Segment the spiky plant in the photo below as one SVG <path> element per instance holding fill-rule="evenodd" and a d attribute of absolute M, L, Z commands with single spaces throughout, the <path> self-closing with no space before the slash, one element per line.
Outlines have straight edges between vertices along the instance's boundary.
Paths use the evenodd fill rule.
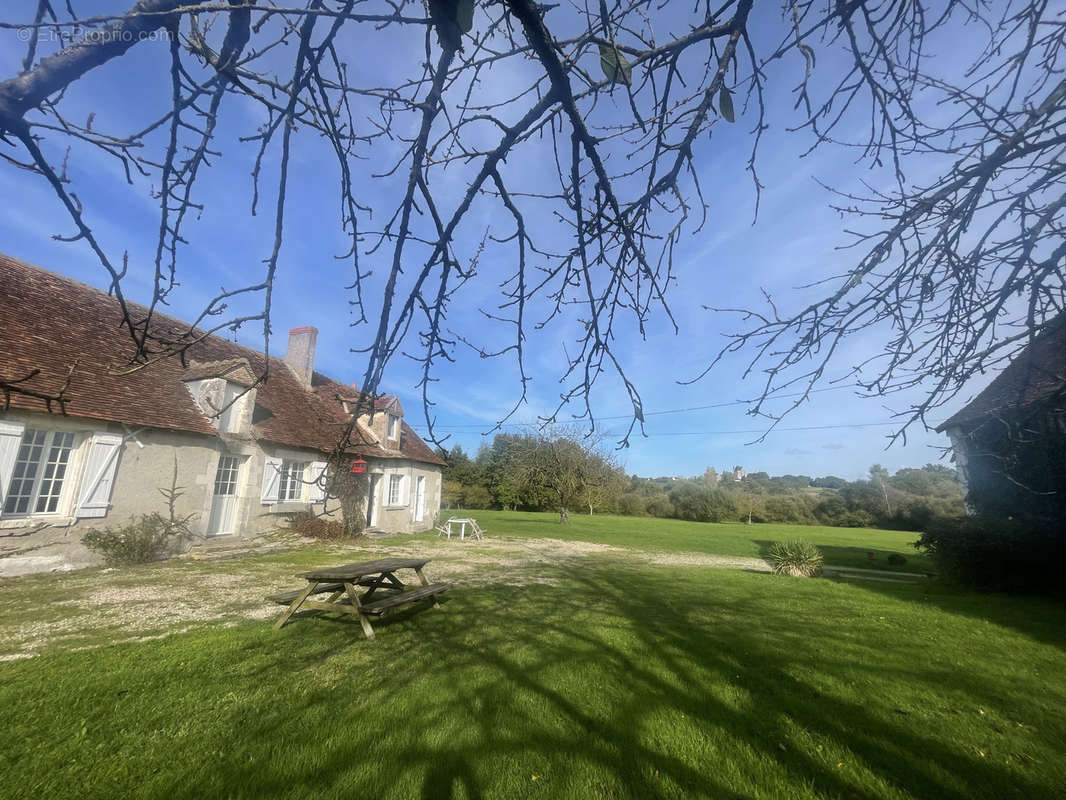
<path fill-rule="evenodd" d="M 790 540 L 790 541 L 774 543 L 769 549 L 768 558 L 775 574 L 783 574 L 799 577 L 811 577 L 821 573 L 823 562 L 823 556 L 816 546 L 806 541 L 800 540 Z"/>

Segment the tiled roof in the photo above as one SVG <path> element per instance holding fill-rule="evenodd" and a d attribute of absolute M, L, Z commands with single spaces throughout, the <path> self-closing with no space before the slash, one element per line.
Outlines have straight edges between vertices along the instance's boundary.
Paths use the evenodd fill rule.
<path fill-rule="evenodd" d="M 1011 361 L 1009 365 L 980 393 L 965 407 L 935 429 L 941 431 L 980 420 L 992 414 L 1028 407 L 1057 398 L 1061 402 L 1066 391 L 1066 311 L 1050 322 L 1048 327 Z"/>
<path fill-rule="evenodd" d="M 358 389 L 355 384 L 348 385 L 340 384 L 336 384 L 336 396 L 341 400 L 350 404 L 354 404 L 358 402 L 362 399 L 362 394 Z M 374 408 L 375 412 L 392 410 L 397 411 L 402 415 L 403 412 L 398 399 L 395 395 L 380 395 L 374 398 Z"/>
<path fill-rule="evenodd" d="M 183 380 L 188 381 L 206 378 L 224 377 L 228 381 L 247 387 L 252 385 L 255 381 L 255 376 L 246 358 L 234 358 L 221 361 L 201 363 L 194 361 L 190 361 L 183 374 Z"/>
<path fill-rule="evenodd" d="M 51 394 L 60 390 L 72 364 L 76 363 L 67 394 L 66 412 L 72 416 L 126 424 L 217 435 L 184 386 L 184 381 L 247 365 L 257 375 L 263 372 L 266 360 L 264 354 L 212 335 L 188 349 L 188 367 L 176 358 L 166 358 L 127 374 L 122 373 L 135 349 L 127 330 L 120 325 L 121 316 L 117 302 L 105 292 L 0 254 L 0 378 L 10 381 L 40 369 L 40 373 L 20 386 Z M 271 357 L 268 382 L 258 388 L 253 429 L 257 438 L 279 444 L 330 452 L 349 419 L 339 399 L 359 392 L 316 372 L 308 392 L 280 359 Z M 365 457 L 408 459 L 435 464 L 444 463 L 404 422 L 400 450 L 386 450 L 373 444 L 352 449 Z M 154 331 L 189 332 L 188 324 L 155 313 Z M 46 408 L 41 400 L 12 392 L 11 407 L 42 412 Z M 146 313 L 146 308 L 130 303 L 132 314 Z"/>

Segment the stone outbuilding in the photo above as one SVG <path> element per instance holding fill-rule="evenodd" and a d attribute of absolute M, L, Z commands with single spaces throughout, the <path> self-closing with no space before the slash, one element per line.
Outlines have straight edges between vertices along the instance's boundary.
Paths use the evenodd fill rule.
<path fill-rule="evenodd" d="M 967 503 L 972 511 L 994 516 L 1027 518 L 1059 528 L 1066 517 L 1066 312 L 1053 320 L 993 381 L 965 407 L 935 429 L 949 435 L 959 476 L 967 492 Z"/>
<path fill-rule="evenodd" d="M 168 511 L 164 492 L 177 486 L 176 516 L 187 517 L 195 538 L 252 537 L 282 526 L 288 514 L 309 509 L 339 513 L 337 501 L 326 496 L 325 463 L 363 399 L 357 389 L 314 371 L 317 330 L 310 326 L 292 329 L 284 358 L 270 358 L 266 383 L 255 384 L 268 366 L 265 354 L 209 334 L 188 349 L 185 359 L 166 357 L 129 371 L 134 346 L 116 300 L 107 293 L 0 254 L 0 391 L 0 442 L 0 574 L 70 568 L 95 562 L 79 541 L 88 528 L 123 525 L 136 515 Z M 354 420 L 357 441 L 347 453 L 366 462 L 368 495 L 364 510 L 369 527 L 393 533 L 429 529 L 439 511 L 442 461 L 405 422 L 398 398 L 375 397 L 372 411 Z M 191 325 L 153 312 L 153 334 L 188 334 Z M 148 309 L 130 304 L 132 317 L 144 319 Z M 65 387 L 62 403 L 45 400 Z"/>

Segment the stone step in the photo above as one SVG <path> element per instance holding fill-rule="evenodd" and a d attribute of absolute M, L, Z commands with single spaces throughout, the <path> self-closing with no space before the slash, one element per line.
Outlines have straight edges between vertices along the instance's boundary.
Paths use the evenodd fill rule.
<path fill-rule="evenodd" d="M 369 528 L 364 531 L 364 535 L 370 538 L 386 538 L 393 537 L 397 535 L 395 532 L 389 532 L 378 529 L 373 529 Z"/>

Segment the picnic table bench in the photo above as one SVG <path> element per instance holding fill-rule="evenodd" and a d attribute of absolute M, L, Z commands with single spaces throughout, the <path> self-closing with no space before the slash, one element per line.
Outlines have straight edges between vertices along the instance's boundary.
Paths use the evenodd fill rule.
<path fill-rule="evenodd" d="M 382 617 L 394 609 L 407 604 L 430 599 L 434 607 L 440 607 L 436 596 L 451 588 L 449 583 L 430 583 L 422 571 L 430 559 L 385 558 L 367 562 L 318 569 L 297 575 L 308 582 L 305 588 L 269 595 L 269 600 L 289 607 L 273 627 L 280 630 L 298 610 L 318 610 L 352 615 L 358 618 L 367 637 L 373 639 L 374 633 L 369 616 Z M 396 571 L 412 568 L 420 582 L 420 586 L 410 589 L 395 575 Z M 313 595 L 329 594 L 326 600 L 311 599 Z M 381 599 L 371 600 L 378 591 L 385 593 Z M 362 587 L 367 590 L 360 595 L 357 587 Z"/>

